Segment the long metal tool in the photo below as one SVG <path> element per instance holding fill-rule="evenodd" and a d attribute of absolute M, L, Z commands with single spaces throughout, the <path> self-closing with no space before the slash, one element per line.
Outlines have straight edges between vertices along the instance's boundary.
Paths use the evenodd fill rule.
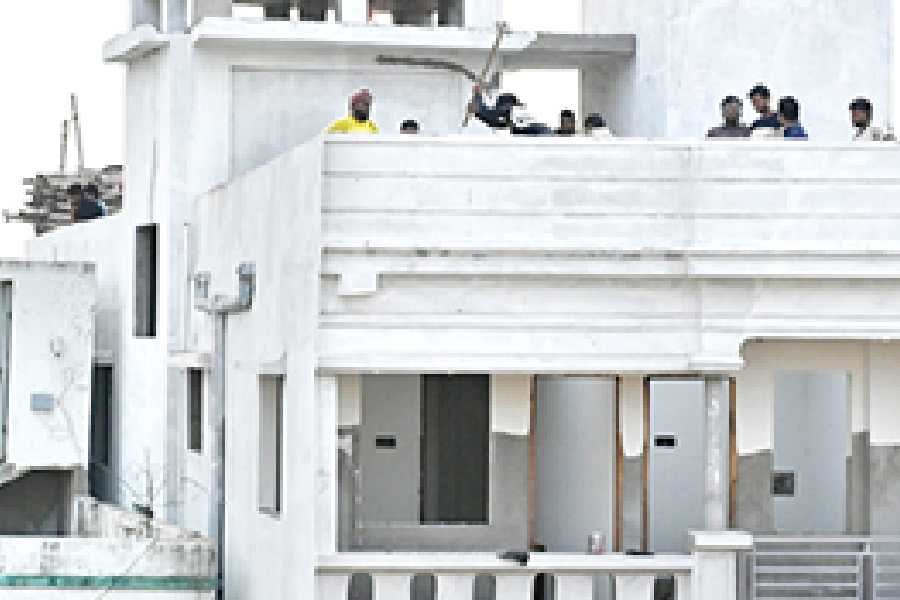
<path fill-rule="evenodd" d="M 486 83 L 487 78 L 492 66 L 496 60 L 499 53 L 500 46 L 504 37 L 509 30 L 508 24 L 499 20 L 496 24 L 496 37 L 478 81 L 478 85 L 484 87 Z M 474 99 L 474 95 L 467 105 L 466 113 L 462 123 L 462 127 L 467 127 L 472 115 L 471 104 Z"/>

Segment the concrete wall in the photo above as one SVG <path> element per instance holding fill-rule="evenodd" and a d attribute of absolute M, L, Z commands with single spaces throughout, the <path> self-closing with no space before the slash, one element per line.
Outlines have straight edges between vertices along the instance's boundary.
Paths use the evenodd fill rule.
<path fill-rule="evenodd" d="M 226 412 L 227 426 L 226 482 L 228 498 L 226 515 L 225 598 L 232 599 L 252 597 L 281 598 L 295 597 L 299 590 L 313 590 L 313 553 L 318 528 L 326 524 L 315 519 L 311 507 L 315 506 L 319 409 L 315 380 L 315 318 L 318 304 L 320 175 L 322 171 L 320 142 L 315 141 L 284 154 L 275 161 L 234 181 L 229 187 L 216 189 L 198 200 L 193 218 L 199 269 L 211 273 L 211 294 L 233 294 L 236 288 L 235 267 L 244 260 L 257 263 L 257 291 L 252 310 L 229 318 L 226 344 L 227 376 Z M 283 506 L 279 515 L 262 514 L 257 505 L 259 375 L 272 373 L 278 364 L 285 375 L 283 418 Z M 213 322 L 197 312 L 192 321 L 192 339 L 208 340 Z M 253 209 L 247 211 L 250 197 Z"/>
<path fill-rule="evenodd" d="M 97 288 L 93 266 L 82 264 L 0 261 L 0 281 L 12 282 L 9 382 L 9 400 L 7 460 L 21 470 L 45 467 L 88 467 L 91 360 L 94 331 L 93 318 L 97 300 Z M 52 403 L 49 410 L 32 410 L 32 394 L 49 394 Z"/>
<path fill-rule="evenodd" d="M 636 61 L 615 68 L 605 75 L 614 81 L 616 92 L 606 109 L 622 135 L 698 137 L 720 121 L 719 103 L 725 95 L 745 96 L 750 87 L 760 81 L 768 83 L 775 97 L 793 95 L 802 103 L 801 119 L 814 140 L 838 141 L 850 138 L 847 106 L 851 98 L 862 95 L 870 98 L 876 106 L 876 122 L 882 123 L 889 118 L 891 1 L 881 0 L 866 3 L 864 7 L 839 0 L 810 1 L 751 0 L 724 2 L 717 0 L 685 0 L 666 3 L 662 9 L 655 4 L 625 0 L 583 0 L 583 28 L 589 32 L 636 33 L 638 42 Z M 752 107 L 745 101 L 745 118 L 752 120 Z M 797 30 L 804 30 L 806 35 L 794 35 Z"/>
<path fill-rule="evenodd" d="M 751 338 L 824 339 L 894 338 L 900 327 L 889 301 L 900 293 L 896 256 L 897 220 L 883 208 L 896 191 L 896 146 L 862 147 L 730 142 L 692 144 L 548 139 L 382 138 L 330 138 L 325 143 L 320 365 L 325 370 L 408 372 L 435 370 L 586 373 L 657 372 L 739 368 L 743 341 Z"/>

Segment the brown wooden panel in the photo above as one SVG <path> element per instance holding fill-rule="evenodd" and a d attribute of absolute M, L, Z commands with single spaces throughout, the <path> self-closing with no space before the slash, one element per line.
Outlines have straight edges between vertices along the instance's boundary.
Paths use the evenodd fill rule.
<path fill-rule="evenodd" d="M 728 525 L 730 529 L 737 529 L 737 496 L 738 466 L 736 436 L 736 427 L 737 423 L 736 414 L 736 377 L 729 377 L 729 459 L 730 463 L 729 476 L 729 504 Z"/>
<path fill-rule="evenodd" d="M 642 467 L 642 495 L 641 518 L 641 550 L 646 552 L 649 548 L 649 464 L 650 442 L 650 391 L 651 389 L 649 376 L 643 379 L 643 444 Z"/>
<path fill-rule="evenodd" d="M 621 417 L 621 398 L 622 380 L 621 376 L 617 376 L 615 382 L 615 398 L 614 407 L 616 456 L 615 461 L 615 484 L 613 552 L 623 552 L 624 512 L 623 485 L 624 481 L 624 453 Z"/>
<path fill-rule="evenodd" d="M 536 436 L 537 418 L 537 393 L 536 376 L 532 375 L 530 381 L 530 421 L 528 451 L 528 467 L 527 498 L 528 514 L 527 533 L 529 548 L 533 548 L 536 542 L 536 492 L 537 462 L 536 458 L 537 446 Z"/>

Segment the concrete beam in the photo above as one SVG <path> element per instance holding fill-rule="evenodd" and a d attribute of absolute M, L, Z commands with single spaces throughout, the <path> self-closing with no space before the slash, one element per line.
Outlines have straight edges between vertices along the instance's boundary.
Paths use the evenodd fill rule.
<path fill-rule="evenodd" d="M 193 0 L 192 24 L 195 25 L 207 17 L 229 17 L 232 13 L 232 0 Z"/>

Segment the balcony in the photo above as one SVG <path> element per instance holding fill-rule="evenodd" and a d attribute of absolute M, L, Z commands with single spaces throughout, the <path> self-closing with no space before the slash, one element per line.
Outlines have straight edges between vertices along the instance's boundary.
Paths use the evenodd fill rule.
<path fill-rule="evenodd" d="M 617 600 L 653 600 L 655 580 L 659 577 L 673 577 L 676 598 L 735 598 L 737 588 L 736 569 L 738 552 L 752 548 L 752 539 L 749 535 L 735 532 L 695 533 L 695 554 L 689 555 L 627 556 L 623 555 L 530 554 L 526 565 L 489 554 L 403 554 L 399 553 L 379 554 L 358 553 L 321 556 L 316 567 L 317 599 L 322 600 L 342 600 L 347 599 L 351 574 L 367 574 L 371 576 L 371 598 L 378 600 L 409 597 L 411 581 L 415 575 L 428 574 L 435 578 L 439 600 L 473 600 L 476 576 L 492 579 L 493 597 L 497 600 L 524 600 L 533 598 L 535 582 L 538 575 L 551 576 L 556 600 L 591 600 L 596 592 L 605 598 L 610 584 L 614 585 Z"/>

